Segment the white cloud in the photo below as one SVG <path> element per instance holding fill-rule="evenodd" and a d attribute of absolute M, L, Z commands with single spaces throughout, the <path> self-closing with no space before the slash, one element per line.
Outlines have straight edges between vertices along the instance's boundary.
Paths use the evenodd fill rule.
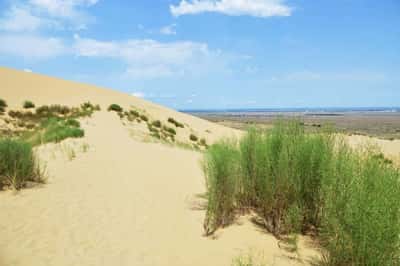
<path fill-rule="evenodd" d="M 187 0 L 181 0 L 178 6 L 170 5 L 170 11 L 174 16 L 178 16 L 192 14 L 197 14 L 207 12 L 215 12 L 233 16 L 240 16 L 245 15 L 259 17 L 284 16 L 291 16 L 292 8 L 286 5 L 284 0 Z"/>
<path fill-rule="evenodd" d="M 218 52 L 211 51 L 206 44 L 186 41 L 164 43 L 153 40 L 144 40 L 108 41 L 99 41 L 94 39 L 80 38 L 78 35 L 75 40 L 74 50 L 76 55 L 86 57 L 111 58 L 125 62 L 127 66 L 125 76 L 135 78 L 149 78 L 179 76 L 185 75 L 189 73 L 196 74 L 206 71 L 212 71 L 218 68 L 223 68 L 225 63 L 225 58 Z"/>
<path fill-rule="evenodd" d="M 176 24 L 170 24 L 172 25 L 165 26 L 160 29 L 160 33 L 166 35 L 176 35 Z"/>
<path fill-rule="evenodd" d="M 31 73 L 32 73 L 32 70 L 27 68 L 26 69 L 25 67 L 24 72 Z"/>
<path fill-rule="evenodd" d="M 43 19 L 33 15 L 25 8 L 24 8 L 14 6 L 5 12 L 4 17 L 0 21 L 0 29 L 6 31 L 34 31 L 41 27 L 44 23 Z"/>
<path fill-rule="evenodd" d="M 49 15 L 56 17 L 60 17 L 74 19 L 83 15 L 79 9 L 83 7 L 89 7 L 96 4 L 99 0 L 30 0 L 29 3 L 34 7 L 36 7 L 46 11 Z"/>
<path fill-rule="evenodd" d="M 11 32 L 30 32 L 37 31 L 44 28 L 67 29 L 83 29 L 95 19 L 87 14 L 84 9 L 97 3 L 97 0 L 29 0 L 24 2 L 14 2 L 1 14 L 0 21 L 0 30 Z"/>
<path fill-rule="evenodd" d="M 68 48 L 64 44 L 62 40 L 57 38 L 50 38 L 32 35 L 0 35 L 0 54 L 18 56 L 26 58 L 32 58 L 37 59 L 53 57 L 68 53 Z"/>
<path fill-rule="evenodd" d="M 139 98 L 145 98 L 145 93 L 141 92 L 134 92 L 132 93 L 131 94 L 131 95 Z"/>

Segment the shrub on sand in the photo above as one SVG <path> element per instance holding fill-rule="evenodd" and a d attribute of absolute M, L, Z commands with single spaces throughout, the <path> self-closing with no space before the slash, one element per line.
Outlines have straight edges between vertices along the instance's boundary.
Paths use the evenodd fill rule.
<path fill-rule="evenodd" d="M 4 186 L 11 186 L 15 189 L 21 189 L 25 185 L 27 181 L 38 182 L 43 182 L 43 174 L 40 169 L 36 159 L 33 153 L 32 148 L 29 144 L 19 141 L 7 139 L 2 139 L 4 140 L 0 140 L 0 189 Z"/>
<path fill-rule="evenodd" d="M 23 103 L 23 108 L 27 109 L 34 108 L 35 108 L 35 105 L 32 101 L 28 101 L 28 100 Z"/>
<path fill-rule="evenodd" d="M 116 104 L 112 104 L 108 107 L 108 111 L 122 112 L 123 110 L 123 109 L 120 105 Z"/>
<path fill-rule="evenodd" d="M 198 139 L 198 137 L 196 135 L 192 134 L 190 134 L 189 139 L 192 141 L 196 142 Z"/>
<path fill-rule="evenodd" d="M 224 141 L 214 144 L 207 150 L 204 160 L 208 203 L 204 227 L 207 234 L 212 233 L 220 226 L 224 226 L 231 221 L 234 211 L 252 209 L 257 213 L 261 224 L 269 231 L 278 237 L 287 235 L 312 231 L 317 235 L 325 251 L 324 256 L 325 263 L 329 265 L 400 265 L 400 172 L 382 156 L 369 150 L 363 153 L 351 149 L 344 140 L 324 129 L 313 133 L 305 133 L 303 124 L 295 122 L 279 122 L 270 132 L 252 129 L 240 140 L 239 144 Z"/>

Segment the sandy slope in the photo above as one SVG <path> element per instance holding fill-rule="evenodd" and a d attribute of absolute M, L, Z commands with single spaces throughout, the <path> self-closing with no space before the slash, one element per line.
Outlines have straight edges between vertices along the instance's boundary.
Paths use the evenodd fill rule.
<path fill-rule="evenodd" d="M 271 265 L 297 265 L 299 261 L 289 259 L 293 254 L 286 253 L 277 246 L 277 241 L 271 236 L 259 231 L 256 227 L 245 220 L 242 225 L 234 225 L 218 233 L 218 239 L 214 240 L 202 236 L 202 224 L 204 211 L 193 210 L 199 200 L 195 195 L 203 191 L 203 177 L 199 163 L 201 153 L 169 147 L 161 144 L 140 143 L 132 139 L 115 114 L 100 112 L 87 122 L 83 122 L 87 135 L 83 141 L 90 145 L 86 153 L 78 152 L 75 159 L 68 161 L 61 157 L 51 158 L 48 152 L 53 145 L 40 149 L 43 158 L 48 158 L 49 183 L 40 187 L 24 190 L 14 196 L 11 192 L 0 192 L 0 265 L 229 265 L 233 257 L 248 249 L 263 250 L 264 256 Z M 300 252 L 305 258 L 316 253 L 302 244 Z"/>
<path fill-rule="evenodd" d="M 241 134 L 238 131 L 219 125 L 182 113 L 173 110 L 127 94 L 117 91 L 80 83 L 63 80 L 33 73 L 29 73 L 0 67 L 0 98 L 6 100 L 11 109 L 21 108 L 22 104 L 24 100 L 31 100 L 38 106 L 43 105 L 60 104 L 72 106 L 78 106 L 84 102 L 89 101 L 94 104 L 100 104 L 103 110 L 106 110 L 109 105 L 113 103 L 119 104 L 126 109 L 132 107 L 142 110 L 148 115 L 150 119 L 158 119 L 165 122 L 170 117 L 190 126 L 190 130 L 200 138 L 206 138 L 208 143 L 211 143 L 222 136 L 229 136 Z"/>
<path fill-rule="evenodd" d="M 129 130 L 114 113 L 102 111 L 82 122 L 86 135 L 84 139 L 64 141 L 60 144 L 49 144 L 39 148 L 38 153 L 47 166 L 49 179 L 46 185 L 23 190 L 16 194 L 10 191 L 0 192 L 0 265 L 200 265 L 229 265 L 233 257 L 250 250 L 262 254 L 269 265 L 301 265 L 295 254 L 288 253 L 279 248 L 277 240 L 259 229 L 244 218 L 228 228 L 218 231 L 216 239 L 202 237 L 202 226 L 204 211 L 198 209 L 200 199 L 195 195 L 204 192 L 204 179 L 199 162 L 202 157 L 200 153 L 156 143 L 146 143 L 135 140 Z M 144 110 L 152 117 L 163 120 L 171 116 L 189 125 L 192 130 L 212 141 L 222 136 L 238 135 L 236 131 L 156 105 L 122 93 L 33 74 L 0 68 L 0 98 L 6 99 L 11 108 L 20 108 L 22 100 L 30 99 L 38 105 L 59 103 L 76 106 L 87 100 L 102 105 L 103 110 L 111 103 L 117 103 L 127 107 L 131 105 Z M 308 243 L 307 238 L 301 238 L 299 255 L 306 265 L 317 253 Z M 75 151 L 76 158 L 66 156 L 71 150 Z M 85 144 L 89 147 L 85 153 L 80 146 Z"/>

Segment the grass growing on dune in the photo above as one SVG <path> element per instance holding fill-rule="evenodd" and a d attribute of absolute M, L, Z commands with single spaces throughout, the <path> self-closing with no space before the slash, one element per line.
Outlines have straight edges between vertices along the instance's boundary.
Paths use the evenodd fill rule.
<path fill-rule="evenodd" d="M 2 139 L 4 140 L 0 140 L 0 189 L 4 186 L 10 186 L 17 190 L 22 188 L 26 183 L 27 181 L 38 182 L 43 182 L 43 174 L 40 169 L 36 159 L 33 153 L 31 145 L 25 142 L 7 139 Z"/>
<path fill-rule="evenodd" d="M 262 224 L 269 231 L 279 238 L 286 235 L 312 231 L 317 234 L 324 249 L 324 262 L 329 265 L 400 265 L 400 174 L 392 165 L 381 158 L 371 149 L 364 152 L 353 151 L 338 137 L 326 130 L 311 134 L 305 133 L 304 127 L 296 121 L 280 122 L 270 131 L 250 129 L 246 136 L 239 141 L 223 141 L 211 146 L 205 154 L 204 167 L 206 178 L 208 203 L 204 226 L 206 234 L 214 232 L 218 227 L 225 226 L 233 220 L 236 211 L 252 209 L 257 213 Z"/>
<path fill-rule="evenodd" d="M 64 120 L 55 118 L 50 118 L 50 119 L 43 121 L 40 126 L 40 129 L 32 132 L 28 132 L 22 136 L 22 140 L 23 139 L 33 145 L 38 145 L 43 143 L 54 142 L 59 142 L 67 138 L 78 138 L 84 136 L 84 130 L 79 127 L 80 125 L 78 121 L 73 119 Z"/>

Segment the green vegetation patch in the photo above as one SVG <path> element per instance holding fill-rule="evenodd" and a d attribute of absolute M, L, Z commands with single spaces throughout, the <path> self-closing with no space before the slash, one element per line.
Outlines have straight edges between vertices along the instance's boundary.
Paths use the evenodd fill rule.
<path fill-rule="evenodd" d="M 36 159 L 33 153 L 31 145 L 27 143 L 21 141 L 8 139 L 0 139 L 0 189 L 5 186 L 9 186 L 15 189 L 20 189 L 24 187 L 28 181 L 35 182 L 43 182 L 43 174 L 40 169 Z"/>
<path fill-rule="evenodd" d="M 298 121 L 278 122 L 271 131 L 250 129 L 245 137 L 239 140 L 224 140 L 209 147 L 205 154 L 204 163 L 208 202 L 204 227 L 207 234 L 213 233 L 217 228 L 230 224 L 238 213 L 251 209 L 258 214 L 259 223 L 275 236 L 280 237 L 291 234 L 312 232 L 317 235 L 323 248 L 324 262 L 328 265 L 400 265 L 400 172 L 381 156 L 369 148 L 363 153 L 351 149 L 344 140 L 322 127 L 320 131 L 313 133 L 306 133 L 303 126 Z"/>
<path fill-rule="evenodd" d="M 192 141 L 196 142 L 198 139 L 198 137 L 196 135 L 192 134 L 190 134 L 189 139 Z"/>
<path fill-rule="evenodd" d="M 5 100 L 1 99 L 0 100 L 0 114 L 3 114 L 5 111 L 8 105 L 7 104 Z"/>
<path fill-rule="evenodd" d="M 184 128 L 184 125 L 181 123 L 177 121 L 173 118 L 169 117 L 167 121 L 170 123 L 174 124 L 176 126 L 174 127 L 179 127 Z"/>
<path fill-rule="evenodd" d="M 28 109 L 35 108 L 35 104 L 31 101 L 27 100 L 28 101 L 24 101 L 23 106 L 23 108 Z"/>
<path fill-rule="evenodd" d="M 116 104 L 112 104 L 108 107 L 108 111 L 113 111 L 118 112 L 118 113 L 123 111 L 123 109 L 120 105 Z"/>

